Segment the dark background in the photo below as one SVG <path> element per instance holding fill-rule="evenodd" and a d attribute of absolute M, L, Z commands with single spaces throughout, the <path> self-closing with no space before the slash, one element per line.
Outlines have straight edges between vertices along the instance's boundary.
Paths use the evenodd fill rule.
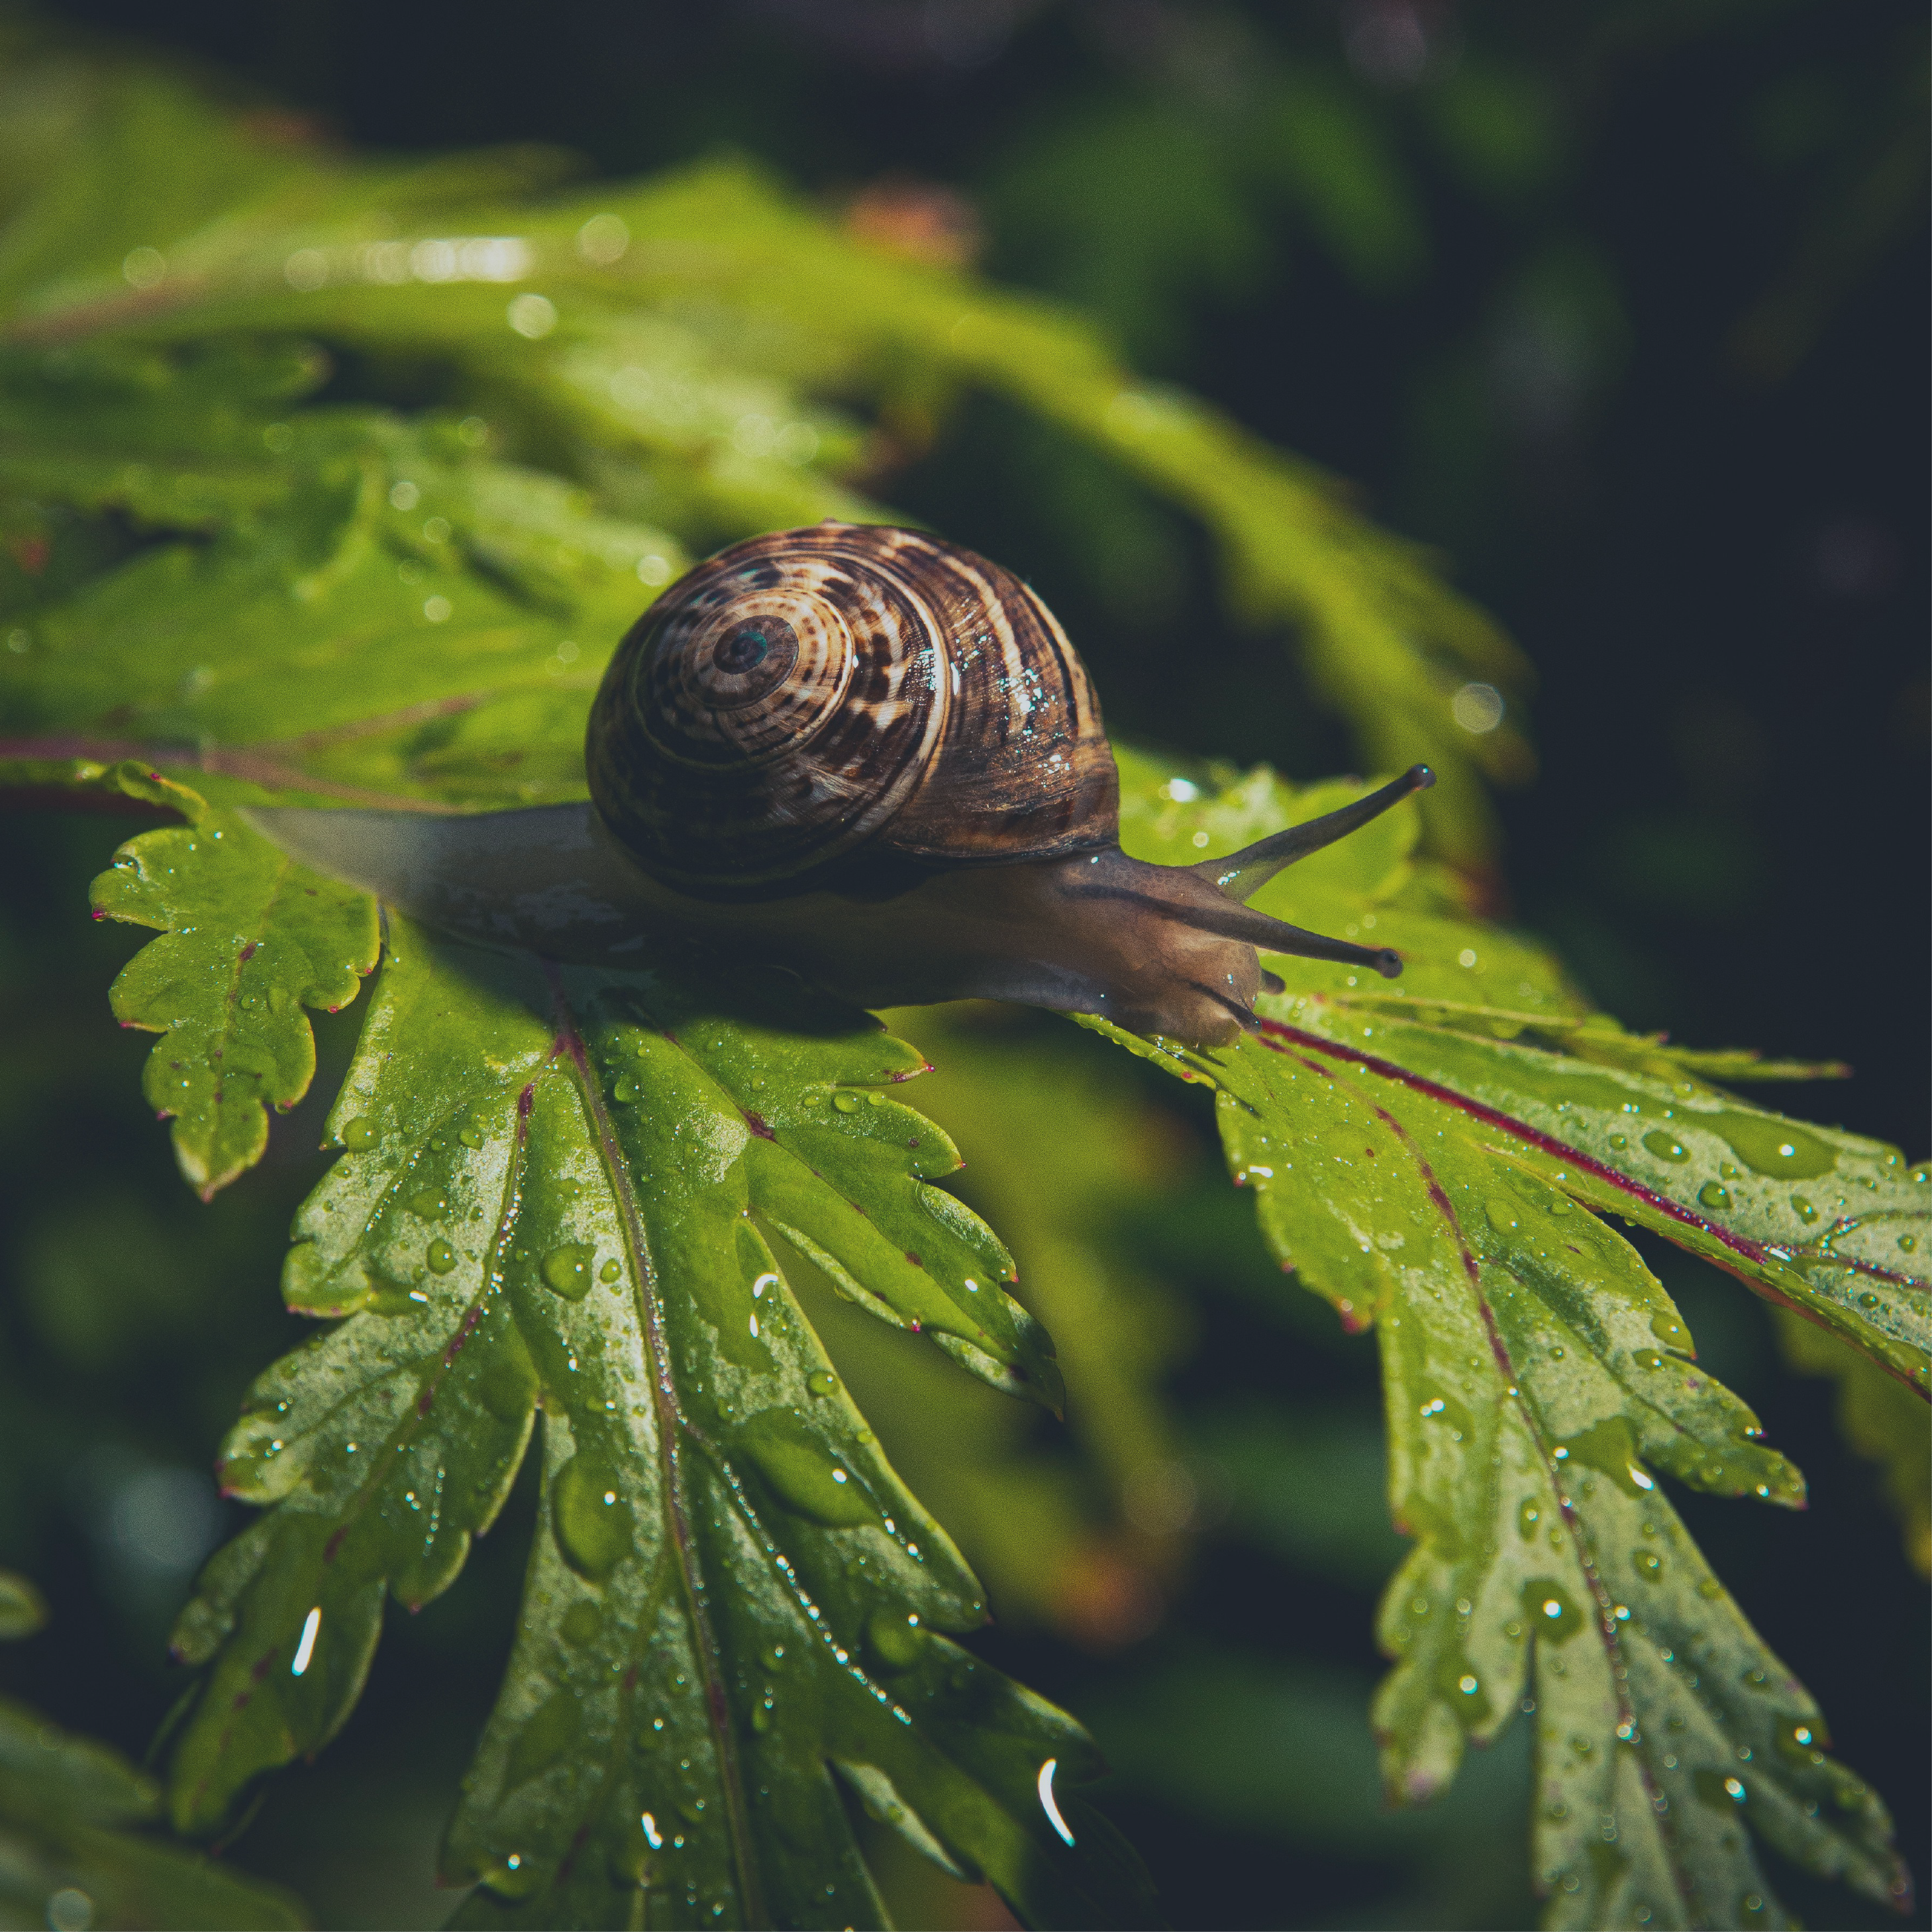
<path fill-rule="evenodd" d="M 934 188 L 990 273 L 1084 304 L 1144 368 L 1207 394 L 1258 431 L 1354 481 L 1375 515 L 1444 551 L 1460 584 L 1502 616 L 1533 660 L 1540 778 L 1500 801 L 1511 916 L 1555 942 L 1589 991 L 1625 1021 L 1694 1042 L 1849 1060 L 1849 1082 L 1763 1097 L 1928 1154 L 1927 285 L 1923 7 L 1898 4 L 1172 6 L 994 0 L 772 0 L 702 5 L 555 0 L 542 8 L 317 0 L 91 0 L 42 12 L 203 62 L 355 146 L 424 149 L 533 139 L 627 175 L 735 147 L 830 204 Z M 0 1505 L 61 1613 L 34 1657 L 66 1717 L 139 1747 L 170 1694 L 150 1649 L 185 1580 L 112 1557 L 118 1455 L 202 1464 L 248 1378 L 293 1335 L 261 1280 L 290 1208 L 316 1171 L 311 1108 L 278 1129 L 268 1172 L 206 1211 L 188 1204 L 131 1100 L 142 1047 L 107 1036 L 104 993 L 128 938 L 76 929 L 84 884 L 118 832 L 63 820 L 29 827 L 7 855 L 5 961 L 26 996 L 4 1025 L 29 1107 L 14 1111 L 9 1186 L 55 1187 L 58 1213 L 21 1198 L 28 1312 L 8 1340 L 23 1461 Z M 1316 775 L 1349 764 L 1346 734 L 1301 694 L 1280 640 L 1238 634 L 1216 610 L 1197 537 L 1167 512 L 992 404 L 970 404 L 938 443 L 870 478 L 873 491 L 1029 574 L 1095 665 L 1116 734 Z M 1828 1388 L 1784 1369 L 1761 1310 L 1726 1282 L 1658 1254 L 1706 1354 L 1812 1479 L 1803 1519 L 1685 1498 L 1685 1517 L 1753 1617 L 1821 1699 L 1843 1754 L 1888 1796 L 1921 1882 L 1927 1876 L 1927 1606 L 1870 1470 L 1840 1444 Z M 372 1696 L 323 1766 L 290 1778 L 237 1854 L 302 1882 L 326 1915 L 384 1923 L 487 1708 L 521 1555 L 507 1532 L 484 1544 L 465 1582 L 384 1647 Z M 1174 1804 L 1128 1752 L 1117 1807 L 1181 1924 L 1498 1923 L 1531 1909 L 1515 1872 L 1469 1895 L 1402 1851 L 1355 1856 Z M 1165 1628 L 1138 1648 L 1105 1657 L 1054 1638 L 996 1632 L 991 1648 L 1047 1695 L 1100 1714 L 1205 1647 L 1371 1671 L 1371 1599 L 1233 1536 L 1210 1540 Z M 1195 1294 L 1200 1333 L 1174 1391 L 1184 1411 L 1372 1390 L 1370 1350 L 1258 1310 L 1270 1264 L 1215 1196 L 1199 1208 L 1211 1240 L 1140 1233 L 1138 1253 Z M 1280 101 L 1312 86 L 1346 100 L 1388 177 L 1312 191 L 1264 138 Z M 157 1270 L 87 1335 L 32 1314 L 105 1241 L 152 1244 Z M 1793 1880 L 1792 1898 L 1812 1924 L 1869 1923 L 1865 1907 Z M 34 1174 L 101 1175 L 122 1177 L 98 1199 Z M 56 1506 L 22 1501 L 39 1469 Z M 182 1333 L 184 1305 L 221 1333 Z M 191 1222 L 197 1262 L 170 1262 Z"/>

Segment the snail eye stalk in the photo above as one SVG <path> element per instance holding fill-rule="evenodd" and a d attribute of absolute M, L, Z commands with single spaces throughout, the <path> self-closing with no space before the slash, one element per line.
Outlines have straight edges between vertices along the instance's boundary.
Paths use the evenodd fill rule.
<path fill-rule="evenodd" d="M 1231 900 L 1244 903 L 1282 869 L 1360 828 L 1414 792 L 1433 787 L 1436 776 L 1426 764 L 1417 764 L 1388 784 L 1345 807 L 1264 838 L 1225 857 L 1202 862 L 1191 868 L 1210 881 Z M 1295 952 L 1300 949 L 1276 944 L 1271 950 Z M 1340 956 L 1327 952 L 1305 956 L 1327 958 Z M 1394 976 L 1388 968 L 1376 968 Z"/>

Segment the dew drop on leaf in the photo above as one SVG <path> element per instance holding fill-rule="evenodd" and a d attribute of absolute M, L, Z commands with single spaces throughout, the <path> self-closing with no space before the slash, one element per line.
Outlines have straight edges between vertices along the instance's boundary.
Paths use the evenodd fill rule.
<path fill-rule="evenodd" d="M 1672 1136 L 1663 1129 L 1652 1130 L 1643 1136 L 1642 1145 L 1657 1157 L 1673 1162 L 1683 1162 L 1689 1159 L 1688 1150 Z"/>
<path fill-rule="evenodd" d="M 832 1098 L 832 1104 L 838 1111 L 848 1114 L 857 1112 L 862 1103 L 860 1096 L 848 1091 L 842 1090 L 835 1094 Z"/>
<path fill-rule="evenodd" d="M 917 1661 L 926 1647 L 928 1637 L 916 1618 L 883 1606 L 874 1611 L 866 1624 L 867 1648 L 881 1666 L 890 1672 L 905 1670 Z"/>
<path fill-rule="evenodd" d="M 1552 1579 L 1532 1579 L 1523 1585 L 1520 1598 L 1526 1622 L 1544 1640 L 1565 1641 L 1582 1625 L 1582 1616 L 1560 1585 Z"/>
<path fill-rule="evenodd" d="M 821 1370 L 812 1372 L 807 1378 L 807 1387 L 814 1396 L 825 1396 L 832 1394 L 838 1387 L 837 1378 L 831 1371 Z"/>
<path fill-rule="evenodd" d="M 1639 1572 L 1649 1580 L 1654 1581 L 1661 1575 L 1664 1567 L 1660 1558 L 1654 1552 L 1648 1550 L 1640 1550 L 1632 1552 L 1631 1562 Z"/>
<path fill-rule="evenodd" d="M 364 1149 L 375 1144 L 379 1138 L 378 1130 L 372 1122 L 364 1117 L 357 1117 L 345 1123 L 340 1131 L 340 1138 L 344 1148 L 353 1150 Z"/>
<path fill-rule="evenodd" d="M 426 1264 L 431 1271 L 439 1275 L 447 1274 L 455 1268 L 458 1257 L 452 1245 L 445 1238 L 439 1237 L 428 1243 L 424 1256 Z"/>
<path fill-rule="evenodd" d="M 551 1500 L 554 1525 L 560 1550 L 573 1567 L 594 1581 L 602 1581 L 616 1567 L 631 1540 L 630 1510 L 616 1492 L 615 1470 L 589 1451 L 580 1450 L 560 1470 L 553 1485 Z"/>
<path fill-rule="evenodd" d="M 595 1251 L 591 1245 L 583 1244 L 565 1244 L 552 1250 L 544 1256 L 539 1271 L 546 1287 L 563 1298 L 573 1302 L 582 1300 L 592 1284 L 592 1264 Z"/>
<path fill-rule="evenodd" d="M 1727 1210 L 1732 1204 L 1731 1196 L 1727 1189 L 1719 1181 L 1712 1180 L 1706 1183 L 1700 1190 L 1697 1198 L 1700 1204 L 1708 1209 L 1716 1210 Z"/>

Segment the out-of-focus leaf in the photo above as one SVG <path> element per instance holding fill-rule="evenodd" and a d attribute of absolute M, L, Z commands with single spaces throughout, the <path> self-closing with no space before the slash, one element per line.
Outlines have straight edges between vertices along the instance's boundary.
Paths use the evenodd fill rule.
<path fill-rule="evenodd" d="M 1838 1414 L 1846 1439 L 1858 1454 L 1879 1465 L 1887 1498 L 1898 1517 L 1906 1556 L 1922 1574 L 1932 1576 L 1932 1412 L 1898 1380 L 1788 1309 L 1780 1309 L 1774 1317 L 1780 1343 L 1786 1360 L 1807 1373 L 1830 1378 L 1838 1385 Z"/>
<path fill-rule="evenodd" d="M 1012 1027 L 998 1008 L 904 1009 L 886 1016 L 892 1030 L 916 1041 L 937 1069 L 921 1101 L 956 1140 L 974 1150 L 958 1190 L 1000 1228 L 1023 1269 L 1026 1302 L 1051 1329 L 1068 1383 L 1079 1388 L 1068 1430 L 1080 1460 L 1018 1454 L 1016 1444 L 982 1456 L 962 1454 L 956 1435 L 920 1443 L 931 1394 L 916 1391 L 901 1421 L 908 1477 L 939 1517 L 956 1529 L 1001 1608 L 1044 1620 L 1088 1647 L 1106 1649 L 1146 1634 L 1181 1565 L 1195 1514 L 1196 1487 L 1161 1385 L 1186 1354 L 1183 1322 L 1116 1231 L 1130 1204 L 1156 1212 L 1172 1202 L 1172 1130 L 1118 1069 L 1034 1028 Z M 890 1444 L 895 1434 L 866 1404 Z"/>
<path fill-rule="evenodd" d="M 160 1817 L 160 1792 L 154 1781 L 104 1744 L 65 1733 L 37 1712 L 10 1699 L 0 1698 L 0 1910 L 10 1905 L 49 1924 L 191 1932 L 254 1932 L 254 1928 L 299 1927 L 307 1922 L 298 1904 L 285 1892 L 225 1869 L 205 1855 L 144 1832 Z M 46 1604 L 31 1582 L 10 1572 L 0 1572 L 0 1640 L 30 1636 L 46 1622 Z"/>
<path fill-rule="evenodd" d="M 28 1580 L 10 1571 L 0 1571 L 0 1640 L 15 1640 L 31 1635 L 44 1626 L 48 1616 L 46 1604 L 40 1592 Z"/>
<path fill-rule="evenodd" d="M 866 446 L 826 399 L 986 388 L 1008 398 L 1204 523 L 1218 546 L 1229 597 L 1252 622 L 1295 628 L 1317 681 L 1353 722 L 1371 762 L 1428 758 L 1449 772 L 1520 773 L 1528 753 L 1511 725 L 1474 736 L 1455 722 L 1450 699 L 1470 678 L 1518 689 L 1524 667 L 1492 624 L 1443 585 L 1422 554 L 1366 524 L 1326 478 L 1268 450 L 1193 400 L 1136 382 L 1073 316 L 865 245 L 734 166 L 538 203 L 526 196 L 550 164 L 524 154 L 386 168 L 261 144 L 164 80 L 76 71 L 0 250 L 0 332 L 13 342 L 0 386 L 0 446 L 14 450 L 12 489 L 60 502 L 118 503 L 148 520 L 226 532 L 217 556 L 134 561 L 118 606 L 86 609 L 85 635 L 185 599 L 198 565 L 212 598 L 236 594 L 267 547 L 283 591 L 352 592 L 350 606 L 317 615 L 316 646 L 285 651 L 332 686 L 297 728 L 320 730 L 452 695 L 406 675 L 399 640 L 443 622 L 432 658 L 446 670 L 465 632 L 477 658 L 538 681 L 548 652 L 572 644 L 592 671 L 620 628 L 580 617 L 538 637 L 462 571 L 442 581 L 443 554 L 419 558 L 415 616 L 377 608 L 371 570 L 396 573 L 382 512 L 398 482 L 374 432 L 337 440 L 328 463 L 307 462 L 332 413 L 297 406 L 320 364 L 307 345 L 448 360 L 486 436 L 493 419 L 596 485 L 613 522 L 669 524 L 697 543 L 824 516 L 879 514 L 839 480 Z M 1334 110 L 1301 103 L 1282 118 L 1296 178 L 1335 211 L 1376 176 Z M 125 142 L 164 128 L 181 186 L 160 201 L 134 196 L 96 233 L 103 181 L 130 164 Z M 179 661 L 189 639 L 243 634 L 267 621 L 263 580 L 257 609 L 206 611 L 137 655 L 144 674 L 167 670 L 187 701 L 207 660 Z M 1447 850 L 1478 860 L 1486 838 L 1480 792 L 1470 784 L 1441 790 L 1431 809 Z M 220 746 L 274 735 L 274 728 L 217 703 L 190 708 Z M 1351 204 L 1336 232 L 1390 260 L 1394 229 Z M 349 672 L 359 651 L 381 653 L 388 702 L 371 703 Z M 280 499 L 256 460 L 250 433 L 304 486 Z M 31 650 L 68 651 L 76 632 L 56 621 Z M 173 350 L 193 365 L 189 389 L 166 395 Z M 250 415 L 273 403 L 283 415 L 250 432 Z M 71 412 L 70 440 L 47 430 Z"/>

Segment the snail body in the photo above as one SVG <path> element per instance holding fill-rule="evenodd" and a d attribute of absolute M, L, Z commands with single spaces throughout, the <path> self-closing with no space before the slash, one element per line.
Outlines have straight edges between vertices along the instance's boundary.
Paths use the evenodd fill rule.
<path fill-rule="evenodd" d="M 250 820 L 291 854 L 441 928 L 566 959 L 622 964 L 681 945 L 771 963 L 854 1004 L 874 1007 L 980 996 L 1104 1016 L 1126 1028 L 1207 1045 L 1232 1041 L 1267 985 L 1256 947 L 1399 973 L 1397 956 L 1303 932 L 1244 904 L 1266 878 L 1433 781 L 1422 766 L 1354 805 L 1218 860 L 1174 868 L 1132 860 L 1119 849 L 1118 777 L 1088 674 L 1045 604 L 998 566 L 921 532 L 830 523 L 739 543 L 690 572 L 646 612 L 610 661 L 586 732 L 590 802 L 454 818 L 404 812 L 256 808 Z"/>

